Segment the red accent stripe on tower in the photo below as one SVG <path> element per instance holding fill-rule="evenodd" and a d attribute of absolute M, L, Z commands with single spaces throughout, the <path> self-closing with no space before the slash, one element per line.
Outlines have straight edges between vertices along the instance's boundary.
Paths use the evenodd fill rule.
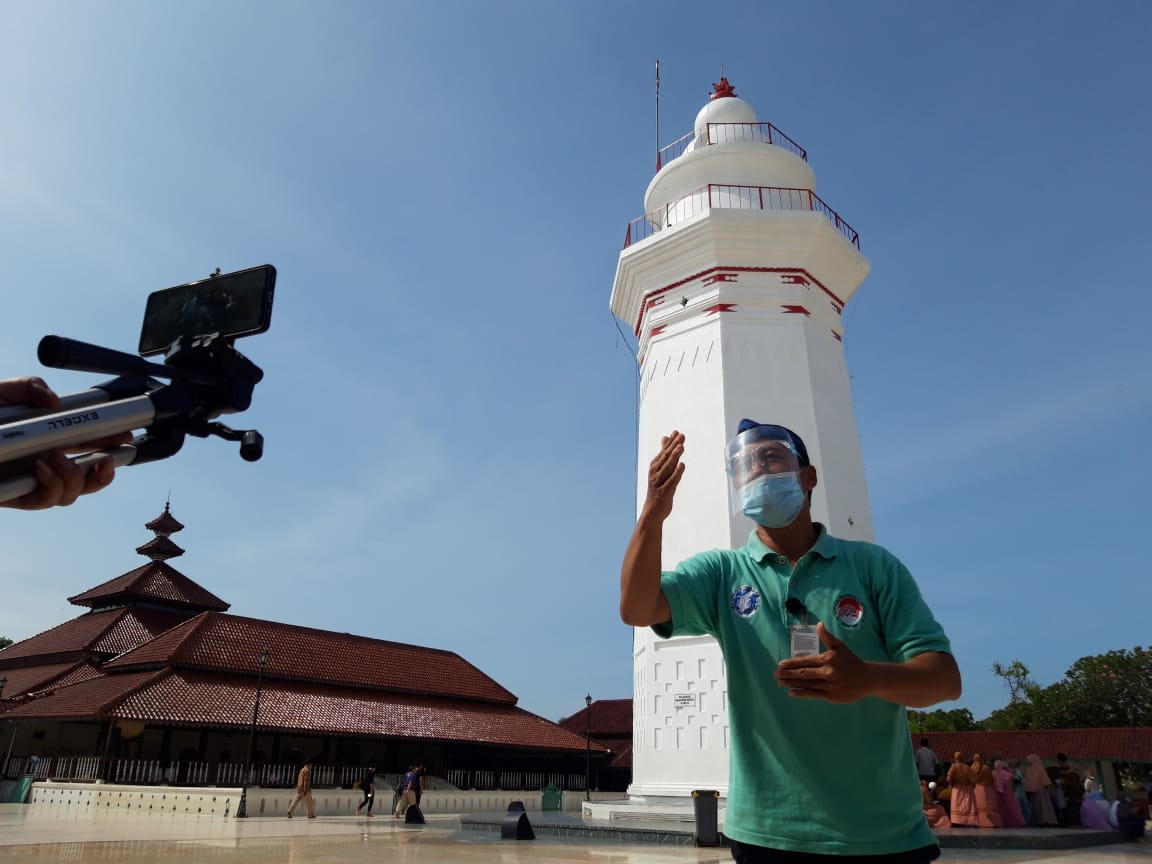
<path fill-rule="evenodd" d="M 811 314 L 807 308 L 802 305 L 783 305 L 782 307 L 786 313 L 797 314 L 802 314 L 809 317 Z"/>
<path fill-rule="evenodd" d="M 718 273 L 707 277 L 702 281 L 702 285 L 705 286 L 719 282 L 732 283 L 737 281 L 737 274 L 733 273 Z"/>
<path fill-rule="evenodd" d="M 718 303 L 704 310 L 705 314 L 712 314 L 732 311 L 736 304 L 730 303 Z"/>
<path fill-rule="evenodd" d="M 807 271 L 802 268 L 787 267 L 729 266 L 713 267 L 644 294 L 644 301 L 634 326 L 634 334 L 639 338 L 641 332 L 644 315 L 650 308 L 663 302 L 663 296 L 668 292 L 691 282 L 723 271 L 738 272 L 771 272 L 780 273 L 786 276 L 799 276 L 806 280 L 803 284 L 814 284 L 830 297 L 838 314 L 842 314 L 845 302 L 832 292 Z"/>

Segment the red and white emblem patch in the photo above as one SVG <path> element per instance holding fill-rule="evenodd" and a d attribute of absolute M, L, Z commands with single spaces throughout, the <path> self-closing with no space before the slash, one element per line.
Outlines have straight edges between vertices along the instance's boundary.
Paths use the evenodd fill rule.
<path fill-rule="evenodd" d="M 855 596 L 845 595 L 838 600 L 835 606 L 835 617 L 842 626 L 850 628 L 855 627 L 860 623 L 864 613 L 864 606 Z"/>

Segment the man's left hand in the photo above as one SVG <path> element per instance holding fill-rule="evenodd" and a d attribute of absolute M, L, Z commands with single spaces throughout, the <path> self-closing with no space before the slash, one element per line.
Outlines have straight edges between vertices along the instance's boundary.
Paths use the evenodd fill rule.
<path fill-rule="evenodd" d="M 788 689 L 791 696 L 802 698 L 818 698 L 837 704 L 850 703 L 871 694 L 873 687 L 874 666 L 858 657 L 841 641 L 831 636 L 820 621 L 817 625 L 817 636 L 828 649 L 819 654 L 782 660 L 778 665 L 776 676 L 779 685 Z"/>

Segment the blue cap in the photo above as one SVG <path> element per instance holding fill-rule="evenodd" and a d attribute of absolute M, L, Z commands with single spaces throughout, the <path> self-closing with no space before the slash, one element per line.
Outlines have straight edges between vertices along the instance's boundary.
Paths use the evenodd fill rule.
<path fill-rule="evenodd" d="M 737 439 L 743 444 L 753 440 L 769 439 L 786 441 L 792 444 L 801 467 L 811 465 L 805 444 L 798 434 L 783 426 L 771 424 L 763 424 L 746 418 L 739 421 L 736 438 L 730 445 L 729 450 Z M 743 435 L 751 430 L 758 430 L 754 435 Z"/>

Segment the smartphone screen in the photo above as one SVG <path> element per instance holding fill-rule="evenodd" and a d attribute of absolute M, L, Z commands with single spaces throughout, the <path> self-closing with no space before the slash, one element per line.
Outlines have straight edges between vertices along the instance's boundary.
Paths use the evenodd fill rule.
<path fill-rule="evenodd" d="M 164 352 L 179 336 L 201 336 L 215 333 L 227 338 L 256 334 L 266 331 L 270 325 L 276 270 L 272 265 L 264 265 L 156 291 L 149 295 L 140 337 L 139 353 L 144 356 Z"/>

